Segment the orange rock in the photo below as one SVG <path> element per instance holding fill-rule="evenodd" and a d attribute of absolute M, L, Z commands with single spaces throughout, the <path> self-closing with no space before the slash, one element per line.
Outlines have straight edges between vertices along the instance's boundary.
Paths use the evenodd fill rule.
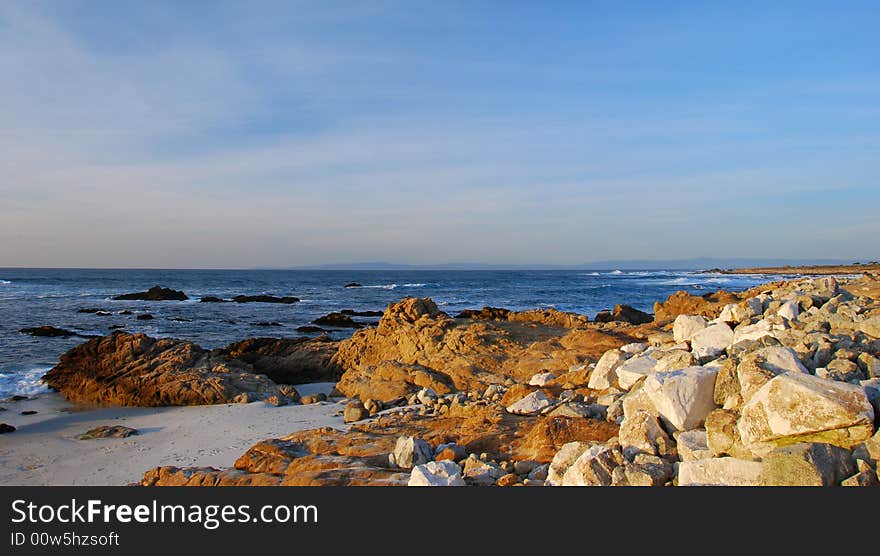
<path fill-rule="evenodd" d="M 60 357 L 60 363 L 44 376 L 45 382 L 69 400 L 88 403 L 137 406 L 199 405 L 261 400 L 275 396 L 286 397 L 286 393 L 294 394 L 295 390 L 288 386 L 282 387 L 263 375 L 254 373 L 250 365 L 208 352 L 192 342 L 176 339 L 155 339 L 142 334 L 115 333 L 104 337 L 93 339 L 72 349 Z"/>
<path fill-rule="evenodd" d="M 664 323 L 673 320 L 680 314 L 699 315 L 712 319 L 718 316 L 725 305 L 738 302 L 747 297 L 746 293 L 742 294 L 736 294 L 722 290 L 700 296 L 692 295 L 685 291 L 679 291 L 671 295 L 663 302 L 655 302 L 654 307 L 655 322 Z"/>
<path fill-rule="evenodd" d="M 505 487 L 506 486 L 511 486 L 519 482 L 519 477 L 514 473 L 510 473 L 499 478 L 496 483 L 497 486 Z"/>

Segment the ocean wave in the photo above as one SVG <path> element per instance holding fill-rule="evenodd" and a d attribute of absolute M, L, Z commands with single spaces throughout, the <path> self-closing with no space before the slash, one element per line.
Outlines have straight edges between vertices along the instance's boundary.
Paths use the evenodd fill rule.
<path fill-rule="evenodd" d="M 625 274 L 620 270 L 615 270 L 611 272 L 608 274 L 615 275 L 620 275 Z"/>
<path fill-rule="evenodd" d="M 427 285 L 423 283 L 410 283 L 408 284 L 403 284 L 402 287 L 423 287 Z"/>
<path fill-rule="evenodd" d="M 382 284 L 380 285 L 370 285 L 362 286 L 363 288 L 378 289 L 383 289 L 392 290 L 397 288 L 399 284 Z"/>
<path fill-rule="evenodd" d="M 691 283 L 695 283 L 693 279 L 685 277 L 680 277 L 670 280 L 666 280 L 657 282 L 653 282 L 654 284 L 659 285 L 682 285 Z"/>
<path fill-rule="evenodd" d="M 590 273 L 581 273 L 578 275 L 585 276 L 598 276 L 602 275 L 598 272 L 592 272 Z"/>
<path fill-rule="evenodd" d="M 16 395 L 22 395 L 29 396 L 50 391 L 50 389 L 39 379 L 52 367 L 39 367 L 20 372 L 0 373 L 0 397 L 4 398 Z"/>
<path fill-rule="evenodd" d="M 12 282 L 7 280 L 4 280 L 0 279 L 0 285 L 8 285 L 12 284 Z"/>
<path fill-rule="evenodd" d="M 731 283 L 733 280 L 729 278 L 722 278 L 718 277 L 720 278 L 710 278 L 705 280 L 704 282 L 707 283 L 717 283 L 722 284 L 727 283 Z"/>

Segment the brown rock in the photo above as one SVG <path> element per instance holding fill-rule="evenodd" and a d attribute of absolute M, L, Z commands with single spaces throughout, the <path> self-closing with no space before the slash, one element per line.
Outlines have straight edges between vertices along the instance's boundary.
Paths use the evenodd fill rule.
<path fill-rule="evenodd" d="M 536 323 L 552 327 L 573 328 L 585 325 L 589 322 L 589 318 L 585 315 L 568 312 L 562 312 L 551 308 L 546 309 L 537 309 L 519 312 L 511 312 L 508 316 L 508 321 L 519 322 L 525 322 Z"/>
<path fill-rule="evenodd" d="M 302 396 L 299 401 L 304 405 L 308 405 L 317 403 L 322 402 L 327 400 L 327 396 L 323 393 L 317 393 L 312 395 Z"/>
<path fill-rule="evenodd" d="M 722 290 L 700 296 L 692 295 L 685 291 L 679 291 L 669 296 L 666 301 L 654 303 L 654 318 L 657 323 L 664 323 L 674 320 L 679 314 L 694 315 L 700 315 L 712 319 L 718 316 L 725 305 L 732 303 L 737 303 L 742 299 L 740 295 Z"/>
<path fill-rule="evenodd" d="M 332 361 L 339 344 L 325 336 L 315 338 L 251 338 L 231 344 L 222 349 L 214 350 L 212 354 L 243 362 L 252 366 L 254 372 L 264 374 L 278 384 L 300 384 L 314 382 L 336 382 L 342 375 L 342 369 Z"/>
<path fill-rule="evenodd" d="M 407 364 L 394 361 L 382 361 L 375 367 L 368 367 L 365 372 L 355 371 L 346 372 L 337 384 L 336 389 L 345 396 L 363 399 L 372 399 L 386 403 L 402 397 L 406 397 L 424 388 L 429 388 L 441 395 L 451 393 L 453 388 L 449 377 L 425 367 L 415 364 Z"/>
<path fill-rule="evenodd" d="M 234 468 L 252 473 L 263 473 L 283 475 L 292 461 L 297 458 L 302 457 L 310 453 L 302 443 L 277 439 L 270 439 L 259 442 L 234 462 Z"/>
<path fill-rule="evenodd" d="M 114 425 L 112 426 L 101 426 L 91 429 L 78 437 L 81 440 L 104 438 L 124 438 L 138 434 L 138 430 L 120 425 Z"/>
<path fill-rule="evenodd" d="M 502 487 L 509 486 L 513 486 L 519 482 L 519 477 L 514 473 L 510 473 L 501 477 L 496 481 L 496 485 Z"/>
<path fill-rule="evenodd" d="M 488 385 L 510 379 L 516 382 L 527 382 L 537 372 L 550 372 L 560 377 L 559 385 L 570 368 L 598 358 L 604 351 L 634 341 L 630 335 L 580 328 L 565 328 L 560 324 L 571 325 L 575 319 L 566 313 L 544 311 L 509 314 L 512 321 L 454 320 L 439 311 L 430 299 L 409 298 L 390 306 L 376 328 L 358 331 L 350 338 L 341 342 L 333 361 L 346 370 L 337 387 L 344 396 L 384 400 L 409 395 L 421 387 L 429 387 L 441 395 L 454 391 L 484 391 Z M 540 322 L 549 319 L 550 325 Z"/>
<path fill-rule="evenodd" d="M 326 326 L 346 328 L 360 328 L 364 325 L 355 321 L 350 316 L 335 312 L 316 319 L 313 323 L 314 324 L 322 326 Z"/>
<path fill-rule="evenodd" d="M 506 320 L 511 312 L 510 309 L 490 307 L 485 307 L 479 311 L 475 310 L 467 309 L 460 312 L 455 318 L 464 318 L 490 320 Z"/>
<path fill-rule="evenodd" d="M 252 400 L 260 400 L 276 395 L 285 395 L 279 386 L 264 376 L 251 372 L 251 366 L 211 354 L 193 343 L 176 339 L 155 339 L 142 334 L 115 333 L 108 336 L 93 339 L 70 350 L 61 357 L 59 364 L 42 377 L 46 383 L 71 401 L 102 404 L 144 406 L 195 405 L 229 403 L 242 396 Z"/>
<path fill-rule="evenodd" d="M 360 401 L 352 401 L 345 406 L 344 413 L 344 422 L 349 423 L 360 421 L 369 417 L 369 412 Z"/>
<path fill-rule="evenodd" d="M 615 321 L 627 322 L 631 324 L 644 324 L 653 322 L 654 316 L 624 304 L 619 304 L 614 307 L 612 314 L 612 319 Z"/>

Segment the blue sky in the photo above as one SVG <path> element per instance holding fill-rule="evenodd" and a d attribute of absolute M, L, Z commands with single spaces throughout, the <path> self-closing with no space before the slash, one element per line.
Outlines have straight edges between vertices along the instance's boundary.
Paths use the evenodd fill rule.
<path fill-rule="evenodd" d="M 219 267 L 286 266 L 382 260 L 406 263 L 473 262 L 567 264 L 594 260 L 740 257 L 878 259 L 880 191 L 880 5 L 875 2 L 200 2 L 82 2 L 58 0 L 0 3 L 0 266 Z"/>

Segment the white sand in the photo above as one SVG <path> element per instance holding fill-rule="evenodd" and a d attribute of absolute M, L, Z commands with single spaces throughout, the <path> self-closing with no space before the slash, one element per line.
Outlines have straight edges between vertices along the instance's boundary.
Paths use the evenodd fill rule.
<path fill-rule="evenodd" d="M 55 393 L 41 395 L 35 399 L 0 404 L 8 410 L 0 412 L 0 421 L 17 427 L 15 432 L 0 435 L 0 485 L 124 485 L 139 481 L 147 470 L 157 466 L 210 466 L 220 468 L 231 467 L 238 457 L 259 440 L 282 437 L 295 431 L 328 426 L 342 430 L 347 428 L 341 416 L 342 402 L 275 407 L 264 402 L 202 406 L 154 408 L 93 408 L 72 404 Z M 100 425 L 124 425 L 138 430 L 140 434 L 121 439 L 77 440 L 78 435 Z M 302 395 L 318 392 L 329 393 L 335 383 L 320 383 L 296 386 Z M 23 417 L 19 412 L 36 409 L 37 414 Z"/>

